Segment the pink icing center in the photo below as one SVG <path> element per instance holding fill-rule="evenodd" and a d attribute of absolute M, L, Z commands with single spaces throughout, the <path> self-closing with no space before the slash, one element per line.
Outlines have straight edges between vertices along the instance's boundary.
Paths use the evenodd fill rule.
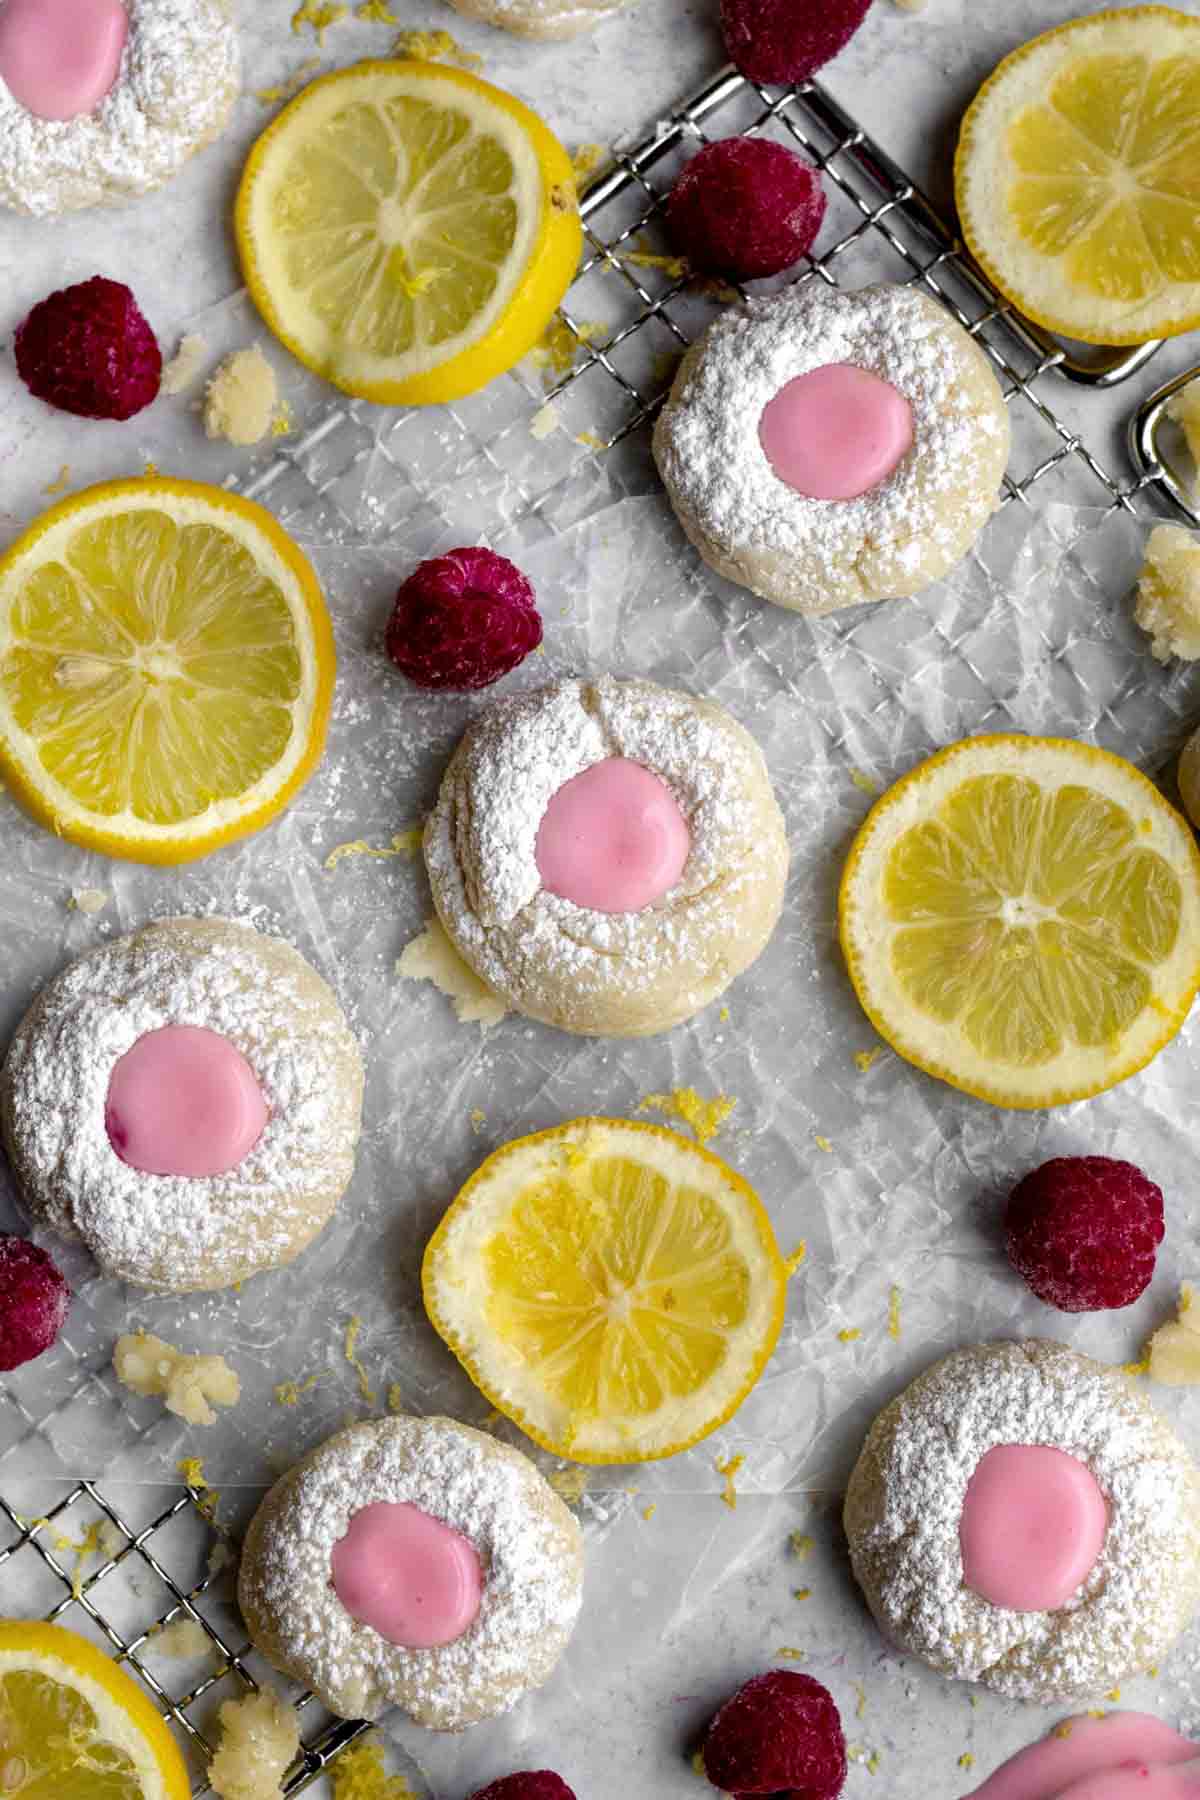
<path fill-rule="evenodd" d="M 622 757 L 603 760 L 564 784 L 553 796 L 540 824 L 536 845 L 536 863 L 545 889 L 584 908 L 612 914 L 639 911 L 664 896 L 680 879 L 690 854 L 691 836 L 685 817 L 666 784 L 642 765 Z"/>
<path fill-rule="evenodd" d="M 426 1649 L 453 1643 L 466 1633 L 479 1614 L 484 1580 L 478 1553 L 468 1539 L 411 1504 L 376 1502 L 358 1510 L 332 1554 L 332 1580 L 338 1599 L 353 1618 L 375 1629 L 387 1642 L 403 1648 Z"/>
<path fill-rule="evenodd" d="M 45 120 L 64 121 L 92 112 L 110 91 L 118 76 L 128 32 L 128 16 L 122 0 L 6 0 L 0 15 L 0 76 L 16 100 L 31 113 Z"/>
<path fill-rule="evenodd" d="M 251 1066 L 233 1044 L 215 1031 L 189 1026 L 169 1026 L 143 1035 L 114 1066 L 107 1095 L 106 1125 L 111 1145 L 123 1162 L 140 1171 L 161 1176 L 208 1177 L 222 1175 L 237 1167 L 262 1136 L 269 1110 Z"/>
<path fill-rule="evenodd" d="M 967 1487 L 959 1528 L 964 1585 L 994 1605 L 1021 1611 L 1050 1611 L 1064 1604 L 1090 1572 L 1099 1556 L 1107 1529 L 1107 1506 L 1100 1488 L 1083 1461 L 1048 1446 L 1004 1445 L 989 1450 L 979 1463 Z"/>
<path fill-rule="evenodd" d="M 914 439 L 913 413 L 908 399 L 888 381 L 853 365 L 841 363 L 824 366 L 788 382 L 763 409 L 758 430 L 764 452 L 779 479 L 806 497 L 827 501 L 855 499 L 877 487 L 891 474 L 912 447 Z"/>
<path fill-rule="evenodd" d="M 1072 1718 L 1053 1735 L 1022 1750 L 996 1770 L 967 1800 L 1195 1800 L 1200 1794 L 1200 1766 L 1195 1745 L 1152 1716 L 1136 1713 L 1113 1713 L 1100 1719 Z"/>

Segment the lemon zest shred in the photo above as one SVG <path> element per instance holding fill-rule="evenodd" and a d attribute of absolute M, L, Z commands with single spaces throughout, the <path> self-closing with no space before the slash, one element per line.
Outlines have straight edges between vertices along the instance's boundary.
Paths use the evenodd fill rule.
<path fill-rule="evenodd" d="M 156 479 L 160 476 L 160 469 L 158 464 L 152 460 L 147 460 L 142 471 L 142 478 L 147 480 Z"/>
<path fill-rule="evenodd" d="M 582 185 L 604 160 L 607 153 L 603 145 L 593 142 L 585 142 L 570 153 L 570 161 L 577 183 Z"/>
<path fill-rule="evenodd" d="M 806 1240 L 800 1240 L 789 1257 L 784 1260 L 785 1275 L 790 1278 L 797 1273 L 807 1256 L 807 1244 Z"/>
<path fill-rule="evenodd" d="M 853 1060 L 860 1073 L 867 1074 L 884 1052 L 884 1047 L 880 1045 L 870 1050 L 866 1050 L 855 1053 Z"/>
<path fill-rule="evenodd" d="M 718 1133 L 738 1104 L 736 1098 L 721 1093 L 708 1100 L 703 1099 L 694 1087 L 683 1087 L 664 1093 L 647 1094 L 638 1104 L 637 1112 L 657 1111 L 665 1117 L 686 1124 L 701 1147 L 707 1145 Z"/>
<path fill-rule="evenodd" d="M 306 24 L 312 27 L 317 43 L 323 47 L 326 33 L 330 27 L 339 22 L 347 15 L 349 7 L 335 0 L 302 0 L 301 4 L 291 17 L 291 27 L 294 34 L 300 35 Z"/>
<path fill-rule="evenodd" d="M 844 1328 L 837 1333 L 838 1340 L 845 1345 L 856 1341 L 860 1339 L 862 1335 L 861 1328 Z"/>
<path fill-rule="evenodd" d="M 901 1336 L 901 1293 L 898 1286 L 892 1285 L 889 1290 L 888 1335 L 893 1341 L 899 1341 Z"/>
<path fill-rule="evenodd" d="M 804 1653 L 801 1649 L 791 1646 L 780 1646 L 775 1653 L 776 1659 L 786 1661 L 803 1661 Z"/>
<path fill-rule="evenodd" d="M 63 494 L 67 491 L 70 485 L 71 473 L 71 465 L 64 463 L 60 468 L 58 477 L 52 482 L 45 485 L 43 492 L 47 495 L 51 496 Z"/>
<path fill-rule="evenodd" d="M 277 1385 L 274 1390 L 274 1396 L 277 1403 L 284 1406 L 293 1407 L 297 1405 L 302 1395 L 310 1390 L 317 1384 L 320 1376 L 316 1373 L 312 1373 L 302 1382 L 286 1381 Z"/>
<path fill-rule="evenodd" d="M 424 62 L 450 61 L 465 69 L 483 67 L 483 58 L 462 48 L 452 34 L 445 30 L 405 30 L 398 35 L 393 46 L 392 55 Z"/>
<path fill-rule="evenodd" d="M 606 323 L 597 321 L 579 321 L 572 327 L 560 318 L 554 318 L 529 355 L 534 366 L 546 370 L 546 385 L 553 385 L 552 376 L 564 374 L 571 368 L 578 353 L 596 339 L 605 335 L 609 328 Z"/>
<path fill-rule="evenodd" d="M 608 261 L 622 260 L 635 266 L 661 270 L 675 280 L 686 278 L 690 273 L 690 266 L 686 258 L 678 255 L 656 253 L 651 249 L 646 233 L 639 233 L 632 248 L 619 248 L 614 252 L 608 253 Z"/>
<path fill-rule="evenodd" d="M 203 1459 L 192 1457 L 178 1461 L 176 1467 L 184 1483 L 194 1491 L 193 1496 L 197 1508 L 210 1524 L 216 1525 L 216 1515 L 221 1496 L 219 1491 L 212 1488 L 205 1475 Z"/>
<path fill-rule="evenodd" d="M 343 1350 L 345 1360 L 355 1372 L 358 1380 L 360 1392 L 365 1402 L 372 1405 L 376 1402 L 376 1392 L 371 1388 L 366 1371 L 357 1354 L 357 1343 L 363 1322 L 360 1315 L 353 1315 L 347 1324 L 344 1341 Z"/>
<path fill-rule="evenodd" d="M 818 1149 L 827 1154 L 831 1154 L 833 1150 L 833 1145 L 830 1139 L 821 1135 L 814 1135 L 814 1141 Z"/>
<path fill-rule="evenodd" d="M 794 1590 L 794 1598 L 798 1601 L 804 1601 L 811 1597 L 812 1591 L 811 1587 L 804 1587 Z"/>
<path fill-rule="evenodd" d="M 1073 1728 L 1073 1722 L 1069 1720 L 1061 1723 L 1054 1728 L 1052 1735 L 1057 1738 L 1064 1739 L 1068 1738 L 1072 1734 Z"/>
<path fill-rule="evenodd" d="M 472 1131 L 477 1135 L 481 1132 L 486 1122 L 486 1115 L 483 1109 L 477 1107 L 472 1109 L 469 1118 Z"/>
<path fill-rule="evenodd" d="M 333 1800 L 416 1800 L 413 1790 L 402 1776 L 386 1774 L 383 1747 L 374 1737 L 366 1737 L 344 1751 L 334 1762 L 332 1768 Z"/>
<path fill-rule="evenodd" d="M 398 16 L 392 12 L 387 0 L 360 0 L 355 9 L 355 18 L 363 22 L 396 25 L 400 23 Z"/>
<path fill-rule="evenodd" d="M 590 431 L 584 431 L 577 434 L 575 441 L 585 447 L 595 450 L 603 450 L 606 446 L 605 440 L 595 433 Z"/>
<path fill-rule="evenodd" d="M 642 1517 L 644 1521 L 648 1523 L 653 1520 L 658 1509 L 657 1503 L 651 1503 L 642 1510 Z"/>
<path fill-rule="evenodd" d="M 968 1751 L 964 1751 L 958 1758 L 957 1766 L 965 1771 L 969 1770 L 973 1767 L 975 1759 L 972 1753 Z"/>
<path fill-rule="evenodd" d="M 797 1532 L 793 1532 L 789 1540 L 791 1554 L 798 1560 L 806 1560 L 815 1547 L 815 1541 L 811 1536 Z"/>
<path fill-rule="evenodd" d="M 867 1704 L 867 1697 L 865 1687 L 860 1683 L 855 1682 L 854 1685 L 857 1696 L 855 1711 L 855 1717 L 861 1720 L 865 1715 Z"/>
<path fill-rule="evenodd" d="M 307 83 L 313 72 L 320 67 L 320 58 L 313 57 L 308 59 L 280 84 L 259 89 L 254 91 L 254 98 L 264 105 L 270 105 L 289 100 L 295 97 Z"/>
<path fill-rule="evenodd" d="M 350 841 L 337 846 L 327 855 L 323 867 L 328 872 L 334 872 L 342 861 L 355 857 L 362 857 L 375 860 L 383 860 L 399 857 L 413 858 L 420 852 L 425 828 L 419 824 L 394 835 L 389 847 L 374 847 L 362 839 Z"/>
<path fill-rule="evenodd" d="M 578 1504 L 587 1490 L 589 1471 L 585 1465 L 572 1465 L 551 1473 L 547 1478 L 550 1485 L 567 1504 Z"/>
<path fill-rule="evenodd" d="M 1119 1686 L 1107 1692 L 1105 1696 L 1106 1699 L 1115 1703 L 1119 1702 L 1121 1698 L 1121 1690 Z"/>
<path fill-rule="evenodd" d="M 738 1504 L 738 1491 L 736 1485 L 736 1478 L 745 1465 L 746 1459 L 744 1455 L 738 1455 L 723 1461 L 717 1460 L 714 1465 L 716 1473 L 725 1478 L 725 1487 L 721 1495 L 722 1502 L 732 1511 L 736 1511 Z"/>

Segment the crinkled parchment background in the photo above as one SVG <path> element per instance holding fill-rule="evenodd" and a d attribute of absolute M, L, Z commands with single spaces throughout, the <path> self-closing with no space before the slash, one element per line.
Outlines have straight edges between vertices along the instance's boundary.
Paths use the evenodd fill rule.
<path fill-rule="evenodd" d="M 577 1638 L 555 1682 L 503 1723 L 445 1742 L 396 1726 L 440 1798 L 512 1767 L 550 1763 L 575 1776 L 582 1792 L 700 1793 L 684 1756 L 735 1667 L 749 1672 L 789 1649 L 834 1688 L 857 1749 L 850 1792 L 955 1795 L 1047 1720 L 942 1682 L 887 1650 L 866 1617 L 845 1567 L 835 1503 L 871 1415 L 914 1373 L 950 1346 L 1011 1333 L 1055 1335 L 1107 1360 L 1128 1360 L 1173 1305 L 1180 1277 L 1200 1273 L 1195 1137 L 1200 1048 L 1194 1024 L 1145 1074 L 1100 1100 L 1045 1116 L 1004 1114 L 943 1089 L 879 1047 L 849 988 L 835 942 L 835 890 L 846 847 L 876 793 L 936 747 L 985 729 L 1082 736 L 1164 771 L 1200 706 L 1200 672 L 1154 664 L 1130 610 L 1145 529 L 1126 515 L 1010 504 L 955 576 L 920 599 L 804 622 L 718 582 L 685 544 L 637 446 L 603 461 L 576 437 L 598 423 L 562 404 L 551 436 L 531 436 L 537 375 L 504 380 L 451 413 L 337 412 L 290 370 L 288 395 L 301 428 L 254 464 L 207 445 L 177 402 L 138 440 L 164 469 L 247 481 L 286 455 L 262 493 L 314 556 L 337 621 L 342 675 L 326 764 L 282 822 L 250 842 L 176 873 L 115 866 L 51 840 L 0 798 L 1 1025 L 7 1035 L 39 984 L 83 950 L 148 918 L 190 911 L 230 914 L 289 937 L 336 986 L 368 1058 L 368 1105 L 357 1175 L 334 1224 L 295 1267 L 210 1298 L 156 1299 L 99 1277 L 79 1250 L 53 1244 L 76 1288 L 68 1345 L 8 1378 L 0 1418 L 0 1487 L 80 1473 L 118 1484 L 171 1482 L 179 1459 L 198 1454 L 231 1522 L 278 1471 L 341 1424 L 379 1411 L 395 1383 L 406 1407 L 488 1425 L 488 1408 L 433 1335 L 420 1307 L 419 1264 L 429 1233 L 462 1181 L 494 1146 L 584 1112 L 633 1113 L 645 1095 L 685 1085 L 738 1102 L 714 1146 L 759 1188 L 786 1252 L 806 1241 L 778 1354 L 734 1423 L 696 1451 L 651 1469 L 590 1471 L 579 1507 L 589 1536 L 589 1599 Z M 329 855 L 355 839 L 380 850 L 423 818 L 463 724 L 494 697 L 434 698 L 405 684 L 382 657 L 379 637 L 397 583 L 423 555 L 484 538 L 518 559 L 535 583 L 547 627 L 545 647 L 500 692 L 574 672 L 639 673 L 716 697 L 762 742 L 788 822 L 793 860 L 786 912 L 768 952 L 719 1006 L 663 1039 L 584 1043 L 511 1017 L 489 1031 L 460 1023 L 434 988 L 398 979 L 395 962 L 432 910 L 419 858 Z M 1125 1313 L 1072 1320 L 1041 1308 L 1009 1272 L 998 1237 L 1003 1196 L 1014 1178 L 1050 1154 L 1105 1152 L 1140 1162 L 1166 1189 L 1169 1232 L 1151 1292 Z M 243 1378 L 243 1403 L 209 1432 L 191 1429 L 120 1390 L 107 1368 L 115 1335 L 138 1325 L 194 1350 L 223 1350 Z M 1199 1641 L 1194 1633 L 1161 1676 L 1123 1698 L 1188 1717 Z M 214 352 L 261 334 L 238 299 L 198 323 Z M 44 506 L 44 470 L 16 470 L 5 497 L 18 520 Z M 1200 1450 L 1200 1395 L 1156 1394 Z M 742 1456 L 736 1511 L 723 1504 L 717 1462 Z M 92 887 L 110 897 L 94 917 L 69 908 L 71 894 Z M 113 470 L 85 445 L 72 484 Z M 277 1384 L 312 1378 L 294 1407 L 278 1404 Z M 814 1536 L 806 1562 L 788 1561 L 789 1532 Z M 342 1349 L 355 1316 L 362 1381 Z M 899 1289 L 899 1338 L 888 1335 L 891 1288 Z M 19 1217 L 3 1189 L 0 1228 Z"/>

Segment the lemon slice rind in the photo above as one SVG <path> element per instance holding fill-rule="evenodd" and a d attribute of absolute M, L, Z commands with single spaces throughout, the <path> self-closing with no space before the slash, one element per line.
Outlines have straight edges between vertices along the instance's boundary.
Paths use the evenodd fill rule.
<path fill-rule="evenodd" d="M 544 1449 L 583 1464 L 642 1463 L 674 1455 L 713 1433 L 735 1414 L 760 1377 L 779 1337 L 785 1307 L 787 1275 L 769 1219 L 750 1186 L 714 1154 L 662 1127 L 639 1121 L 587 1118 L 511 1143 L 490 1157 L 462 1189 L 430 1241 L 423 1266 L 425 1309 L 438 1332 L 491 1403 Z M 729 1247 L 746 1267 L 749 1298 L 745 1317 L 729 1335 L 727 1358 L 710 1384 L 632 1419 L 573 1412 L 539 1383 L 537 1369 L 492 1329 L 488 1319 L 489 1285 L 485 1247 L 504 1226 L 521 1195 L 590 1156 L 625 1158 L 677 1190 L 698 1188 L 718 1202 L 730 1229 Z"/>
<path fill-rule="evenodd" d="M 1200 327 L 1200 278 L 1174 281 L 1165 275 L 1157 291 L 1138 301 L 1106 297 L 1073 281 L 1064 267 L 1084 230 L 1103 229 L 1105 210 L 1127 193 L 1131 173 L 1118 163 L 1111 198 L 1105 201 L 1103 180 L 1097 190 L 1098 215 L 1070 232 L 1058 254 L 1045 254 L 1022 236 L 1009 211 L 1007 198 L 1017 170 L 1010 153 L 1010 132 L 1031 109 L 1045 107 L 1056 79 L 1090 57 L 1145 55 L 1155 62 L 1181 56 L 1195 59 L 1200 72 L 1200 20 L 1170 7 L 1150 5 L 1104 12 L 1059 26 L 1015 50 L 982 86 L 965 115 L 955 160 L 955 186 L 958 212 L 969 251 L 991 281 L 1027 318 L 1049 330 L 1087 343 L 1112 346 L 1135 345 Z M 1098 167 L 1110 161 L 1068 124 L 1082 159 L 1095 159 Z M 1200 237 L 1200 193 L 1190 200 L 1193 236 Z M 1062 159 L 1045 174 L 1056 183 L 1062 179 Z M 1193 144 L 1200 160 L 1200 115 Z"/>
<path fill-rule="evenodd" d="M 1128 762 L 1105 751 L 1069 740 L 999 735 L 971 739 L 949 747 L 899 781 L 872 809 L 853 844 L 841 884 L 839 907 L 841 945 L 857 997 L 881 1037 L 911 1063 L 953 1087 L 995 1105 L 1021 1110 L 1044 1109 L 1099 1095 L 1143 1069 L 1181 1029 L 1200 986 L 1200 850 L 1189 827 L 1153 784 Z M 918 1009 L 897 976 L 890 952 L 901 926 L 888 918 L 883 889 L 889 856 L 907 832 L 933 819 L 950 796 L 973 778 L 993 774 L 1027 776 L 1049 793 L 1081 786 L 1122 807 L 1134 824 L 1129 853 L 1152 851 L 1168 865 L 1180 884 L 1180 920 L 1173 948 L 1160 962 L 1145 965 L 1152 985 L 1148 1002 L 1120 1037 L 1094 1046 L 1067 1042 L 1057 1056 L 1026 1068 L 982 1055 L 955 1022 L 946 1023 Z"/>

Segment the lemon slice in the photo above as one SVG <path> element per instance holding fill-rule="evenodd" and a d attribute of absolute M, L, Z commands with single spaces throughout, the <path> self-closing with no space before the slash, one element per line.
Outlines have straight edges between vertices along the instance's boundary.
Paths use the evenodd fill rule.
<path fill-rule="evenodd" d="M 997 1105 L 1037 1109 L 1101 1093 L 1142 1068 L 1179 1031 L 1200 984 L 1200 853 L 1187 825 L 1149 781 L 1122 758 L 1072 742 L 1015 736 L 975 738 L 949 748 L 902 780 L 876 804 L 855 840 L 841 887 L 841 938 L 854 986 L 876 1029 L 901 1055 L 952 1085 Z"/>
<path fill-rule="evenodd" d="M 191 1786 L 184 1760 L 167 1726 L 147 1696 L 119 1666 L 84 1639 L 58 1626 L 0 1619 L 0 1793 L 19 1795 L 21 1800 L 189 1800 Z"/>
<path fill-rule="evenodd" d="M 247 285 L 269 326 L 305 365 L 351 394 L 394 405 L 443 402 L 471 393 L 515 364 L 539 340 L 576 272 L 582 240 L 573 172 L 565 151 L 536 115 L 509 94 L 465 72 L 418 61 L 365 62 L 318 80 L 286 107 L 259 140 L 249 159 L 236 204 L 236 231 Z"/>
<path fill-rule="evenodd" d="M 36 819 L 61 836 L 114 857 L 164 864 L 182 863 L 260 828 L 280 811 L 316 766 L 324 746 L 336 667 L 331 626 L 313 569 L 268 512 L 227 492 L 197 484 L 155 478 L 86 489 L 41 517 L 0 562 L 0 776 Z"/>
<path fill-rule="evenodd" d="M 1142 6 L 1080 18 L 1027 44 L 1000 64 L 966 114 L 956 160 L 956 201 L 968 246 L 991 280 L 1026 316 L 1054 330 L 1090 343 L 1135 344 L 1192 330 L 1200 324 L 1200 19 L 1165 6 Z"/>
<path fill-rule="evenodd" d="M 487 1397 L 541 1446 L 582 1463 L 645 1462 L 674 1454 L 714 1431 L 736 1411 L 757 1381 L 779 1337 L 785 1302 L 786 1274 L 769 1220 L 750 1186 L 717 1157 L 660 1126 L 587 1117 L 510 1144 L 489 1158 L 460 1192 L 431 1241 L 424 1260 L 424 1304 L 435 1327 Z"/>

